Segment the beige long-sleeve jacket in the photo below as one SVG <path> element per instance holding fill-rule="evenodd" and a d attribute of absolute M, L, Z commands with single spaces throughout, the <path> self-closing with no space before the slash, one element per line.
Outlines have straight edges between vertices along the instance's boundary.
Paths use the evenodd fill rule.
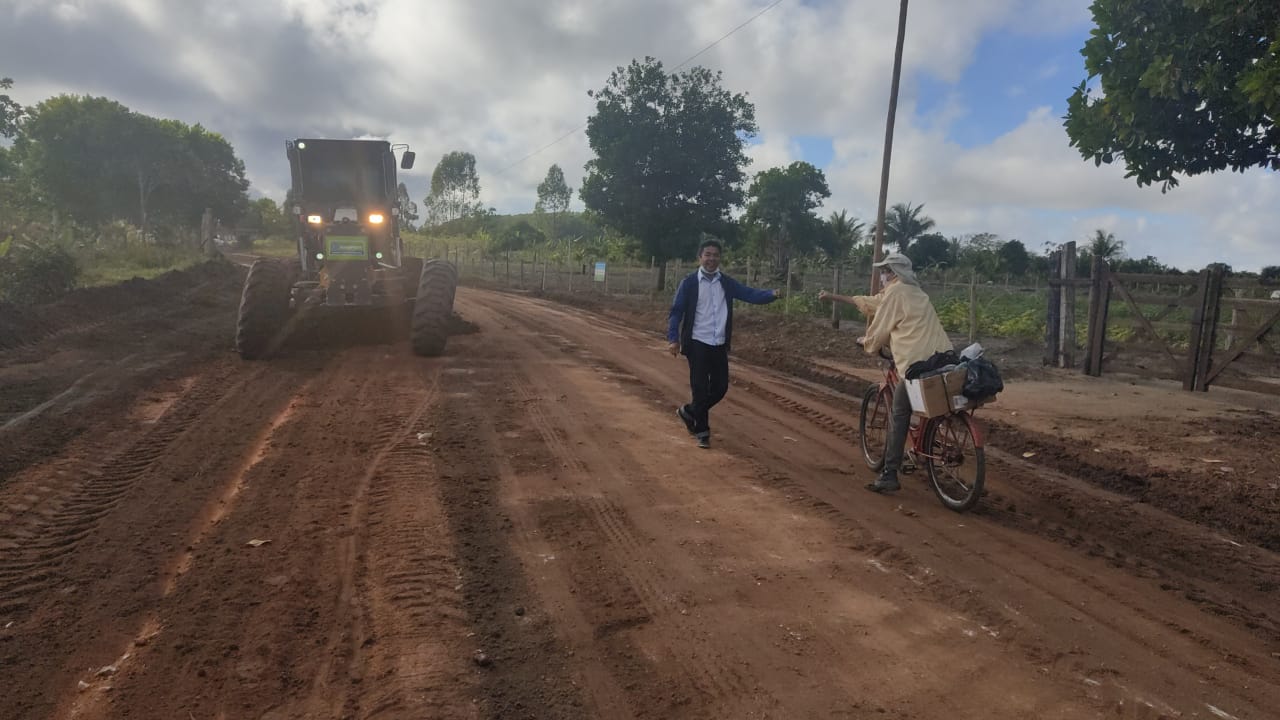
<path fill-rule="evenodd" d="M 926 293 L 918 287 L 901 282 L 895 282 L 875 296 L 856 296 L 852 298 L 856 307 L 870 318 L 864 348 L 871 355 L 888 345 L 899 370 L 904 373 L 915 362 L 927 359 L 936 353 L 954 349 Z"/>

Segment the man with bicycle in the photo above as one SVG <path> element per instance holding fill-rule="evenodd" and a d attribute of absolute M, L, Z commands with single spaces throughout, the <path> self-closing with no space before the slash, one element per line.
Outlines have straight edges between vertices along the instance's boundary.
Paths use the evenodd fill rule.
<path fill-rule="evenodd" d="M 856 305 L 870 319 L 865 335 L 857 340 L 867 353 L 875 354 L 885 347 L 890 349 L 895 364 L 905 375 L 914 364 L 928 360 L 938 353 L 954 352 L 954 348 L 942 325 L 928 296 L 921 288 L 913 270 L 911 260 L 901 253 L 891 252 L 880 262 L 873 265 L 880 272 L 882 291 L 874 296 L 843 296 L 821 291 L 818 299 Z M 884 465 L 878 480 L 865 486 L 875 493 L 891 493 L 900 489 L 898 471 L 902 464 L 912 411 L 908 392 L 894 392 Z"/>

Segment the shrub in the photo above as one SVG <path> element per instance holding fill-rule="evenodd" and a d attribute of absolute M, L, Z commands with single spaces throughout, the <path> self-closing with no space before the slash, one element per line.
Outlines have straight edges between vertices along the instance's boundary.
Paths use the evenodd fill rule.
<path fill-rule="evenodd" d="M 1046 330 L 1046 320 L 1043 313 L 1035 311 L 1027 311 L 996 323 L 992 329 L 995 336 L 1035 339 L 1044 337 Z"/>
<path fill-rule="evenodd" d="M 80 274 L 80 269 L 74 257 L 63 247 L 51 243 L 13 242 L 4 256 L 0 258 L 0 300 L 15 304 L 35 304 L 53 301 L 76 287 Z"/>
<path fill-rule="evenodd" d="M 969 304 L 967 298 L 960 298 L 956 297 L 945 301 L 940 304 L 935 304 L 936 309 L 939 319 L 946 330 L 950 332 L 967 332 L 969 328 Z"/>

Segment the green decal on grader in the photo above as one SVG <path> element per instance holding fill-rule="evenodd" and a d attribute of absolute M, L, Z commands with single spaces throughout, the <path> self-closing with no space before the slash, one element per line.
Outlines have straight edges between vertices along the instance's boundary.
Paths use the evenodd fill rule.
<path fill-rule="evenodd" d="M 327 255 L 328 259 L 336 261 L 341 260 L 368 260 L 368 241 L 365 237 L 355 236 L 330 236 L 327 238 L 328 250 Z"/>

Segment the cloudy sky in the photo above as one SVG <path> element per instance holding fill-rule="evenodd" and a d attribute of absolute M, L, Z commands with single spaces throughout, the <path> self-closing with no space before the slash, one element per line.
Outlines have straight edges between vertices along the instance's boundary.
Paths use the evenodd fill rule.
<path fill-rule="evenodd" d="M 434 162 L 445 152 L 462 149 L 476 155 L 485 201 L 503 212 L 528 212 L 547 167 L 556 162 L 576 189 L 590 152 L 580 128 L 594 107 L 586 91 L 601 87 L 614 67 L 651 54 L 673 67 L 766 9 L 774 0 L 219 0 L 0 0 L 0 75 L 15 79 L 15 98 L 28 105 L 62 92 L 108 96 L 142 112 L 201 124 L 228 137 L 246 163 L 254 192 L 281 199 L 289 180 L 282 142 L 289 137 L 381 137 L 410 144 L 419 156 L 418 168 L 404 177 L 415 200 L 423 198 Z M 1092 25 L 1087 0 L 915 0 L 910 6 L 889 202 L 921 203 L 947 236 L 986 231 L 1021 240 L 1032 250 L 1090 235 L 1096 227 L 1115 233 L 1132 256 L 1154 255 L 1185 270 L 1222 260 L 1242 270 L 1280 263 L 1280 178 L 1263 170 L 1192 178 L 1167 195 L 1124 179 L 1122 167 L 1095 167 L 1070 148 L 1060 120 L 1073 87 L 1085 78 L 1080 50 Z M 823 212 L 845 209 L 861 218 L 874 218 L 898 5 L 893 0 L 784 0 L 693 61 L 724 73 L 724 86 L 753 100 L 761 133 L 752 149 L 753 172 L 802 158 L 825 170 L 833 193 Z M 570 132 L 563 141 L 519 161 Z"/>

